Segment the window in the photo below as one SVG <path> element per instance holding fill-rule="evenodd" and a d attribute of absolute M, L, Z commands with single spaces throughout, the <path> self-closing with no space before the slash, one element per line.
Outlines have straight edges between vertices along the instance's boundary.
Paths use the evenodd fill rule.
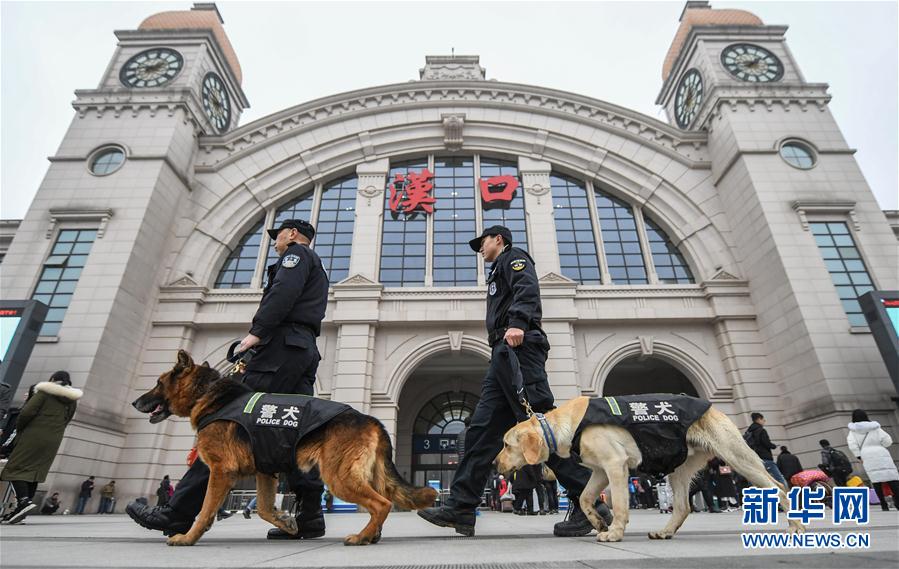
<path fill-rule="evenodd" d="M 118 170 L 124 162 L 125 158 L 125 154 L 123 149 L 117 146 L 111 146 L 102 148 L 92 154 L 89 158 L 89 167 L 92 174 L 99 176 L 104 176 L 112 173 Z"/>
<path fill-rule="evenodd" d="M 648 280 L 635 218 L 629 205 L 598 190 L 595 190 L 596 205 L 608 269 L 613 284 L 648 284 Z"/>
<path fill-rule="evenodd" d="M 600 270 L 592 224 L 590 216 L 586 187 L 580 182 L 565 176 L 552 174 L 550 178 L 556 230 L 562 274 L 577 282 L 587 284 L 600 284 Z"/>
<path fill-rule="evenodd" d="M 242 238 L 226 261 L 219 274 L 215 284 L 215 288 L 249 288 L 256 270 L 256 265 L 263 236 L 264 220 L 259 222 L 246 234 Z"/>
<path fill-rule="evenodd" d="M 477 396 L 464 392 L 445 392 L 428 401 L 419 413 L 413 428 L 414 434 L 458 434 L 464 427 L 464 420 L 472 415 L 478 400 Z"/>
<path fill-rule="evenodd" d="M 790 140 L 781 145 L 780 152 L 781 157 L 790 165 L 800 169 L 811 169 L 815 164 L 815 155 L 812 149 L 807 145 L 795 140 Z"/>
<path fill-rule="evenodd" d="M 508 202 L 499 200 L 488 202 L 481 201 L 483 213 L 483 227 L 489 227 L 493 225 L 502 225 L 508 228 L 512 234 L 513 244 L 517 247 L 524 250 L 528 250 L 523 189 L 518 172 L 517 164 L 513 162 L 482 158 L 480 162 L 480 179 L 487 179 L 497 176 L 512 176 L 518 179 L 519 185 Z"/>
<path fill-rule="evenodd" d="M 260 254 L 265 254 L 265 266 L 277 261 L 278 255 L 264 229 L 279 226 L 284 220 L 293 219 L 314 220 L 316 231 L 313 248 L 319 256 L 332 284 L 345 279 L 348 275 L 355 219 L 355 205 L 357 182 L 356 176 L 347 176 L 315 188 L 274 210 L 270 210 L 240 241 L 222 267 L 215 282 L 215 288 L 249 288 L 253 285 L 257 267 Z M 266 275 L 264 269 L 260 281 L 265 285 Z"/>
<path fill-rule="evenodd" d="M 97 230 L 83 230 L 65 229 L 60 232 L 48 258 L 44 264 L 42 272 L 32 298 L 48 305 L 49 309 L 40 333 L 45 336 L 53 336 L 58 335 L 66 310 L 71 300 L 92 245 L 97 236 Z"/>
<path fill-rule="evenodd" d="M 282 222 L 289 219 L 302 219 L 311 222 L 314 199 L 314 191 L 312 191 L 280 207 L 276 212 L 271 227 L 275 228 L 279 227 Z M 280 256 L 269 241 L 267 249 L 266 267 L 276 262 Z M 316 235 L 317 236 L 319 229 L 316 223 Z M 266 273 L 262 277 L 266 279 Z"/>
<path fill-rule="evenodd" d="M 648 239 L 654 267 L 660 283 L 667 284 L 685 284 L 694 282 L 692 274 L 688 266 L 679 252 L 664 232 L 644 214 L 643 218 Z"/>
<path fill-rule="evenodd" d="M 348 278 L 355 218 L 355 205 L 357 189 L 357 177 L 349 177 L 331 183 L 325 186 L 322 196 L 314 245 L 314 249 L 320 258 L 332 284 Z"/>
<path fill-rule="evenodd" d="M 842 306 L 848 317 L 851 327 L 864 327 L 868 325 L 858 301 L 859 296 L 875 288 L 846 223 L 840 222 L 814 222 L 809 224 L 810 229 L 821 252 L 823 259 L 838 293 Z"/>
<path fill-rule="evenodd" d="M 402 162 L 392 165 L 388 176 L 385 194 L 384 216 L 379 280 L 386 286 L 421 286 L 425 284 L 427 236 L 428 226 L 426 214 L 419 209 L 407 215 L 403 211 L 393 212 L 390 207 L 391 192 L 390 185 L 398 173 L 406 176 L 411 172 L 419 173 L 428 166 L 427 158 L 422 160 Z"/>
<path fill-rule="evenodd" d="M 433 281 L 434 286 L 477 286 L 477 256 L 472 253 L 467 241 L 477 234 L 476 226 L 474 161 L 471 157 L 436 158 L 434 173 L 434 195 L 437 200 L 435 205 L 434 218 Z"/>

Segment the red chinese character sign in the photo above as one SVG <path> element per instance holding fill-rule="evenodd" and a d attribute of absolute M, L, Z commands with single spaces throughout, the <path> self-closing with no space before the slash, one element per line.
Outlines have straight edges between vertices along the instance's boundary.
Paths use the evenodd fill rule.
<path fill-rule="evenodd" d="M 390 208 L 392 212 L 410 214 L 419 208 L 428 213 L 433 213 L 433 206 L 437 199 L 429 194 L 433 189 L 432 179 L 434 175 L 426 168 L 419 173 L 409 172 L 405 175 L 398 172 L 390 186 Z"/>
<path fill-rule="evenodd" d="M 511 202 L 515 192 L 519 185 L 517 177 L 509 175 L 503 175 L 480 180 L 480 186 L 481 196 L 484 203 L 488 203 L 496 201 Z"/>

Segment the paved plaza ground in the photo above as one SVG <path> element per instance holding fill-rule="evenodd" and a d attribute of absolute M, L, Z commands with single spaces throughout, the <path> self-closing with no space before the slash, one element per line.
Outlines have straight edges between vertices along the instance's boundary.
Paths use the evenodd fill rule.
<path fill-rule="evenodd" d="M 649 541 L 646 532 L 663 526 L 668 516 L 654 511 L 634 511 L 623 542 L 599 545 L 594 536 L 579 538 L 553 538 L 551 525 L 563 516 L 523 516 L 486 512 L 479 517 L 474 538 L 457 537 L 452 530 L 434 527 L 411 513 L 394 513 L 387 519 L 380 544 L 364 547 L 344 547 L 342 536 L 360 530 L 368 516 L 361 514 L 328 514 L 328 533 L 324 538 L 307 541 L 275 542 L 264 539 L 269 525 L 255 517 L 247 521 L 239 515 L 217 523 L 196 546 L 181 548 L 166 547 L 163 535 L 138 527 L 126 515 L 29 516 L 22 525 L 0 526 L 0 565 L 4 569 L 118 567 L 140 568 L 335 567 L 398 567 L 522 569 L 713 567 L 729 568 L 770 567 L 846 568 L 850 569 L 899 567 L 899 513 L 874 511 L 869 527 L 836 528 L 828 522 L 813 522 L 811 531 L 869 532 L 871 548 L 864 550 L 784 550 L 746 551 L 740 542 L 741 513 L 692 514 L 673 541 Z"/>

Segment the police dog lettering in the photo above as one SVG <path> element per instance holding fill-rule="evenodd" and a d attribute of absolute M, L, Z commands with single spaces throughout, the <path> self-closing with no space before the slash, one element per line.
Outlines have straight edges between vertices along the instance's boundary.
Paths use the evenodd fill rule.
<path fill-rule="evenodd" d="M 578 503 L 598 533 L 597 541 L 621 541 L 628 519 L 628 469 L 639 468 L 653 474 L 670 472 L 674 509 L 669 522 L 662 530 L 649 533 L 649 539 L 671 539 L 690 513 L 688 498 L 690 483 L 696 473 L 714 456 L 719 457 L 756 487 L 775 488 L 783 511 L 789 511 L 789 501 L 785 490 L 767 472 L 760 458 L 745 443 L 740 432 L 728 417 L 701 399 L 669 394 L 651 394 L 598 398 L 578 397 L 544 415 L 557 441 L 559 457 L 568 458 L 573 450 L 579 453 L 583 465 L 594 471 Z M 550 453 L 538 421 L 532 417 L 509 430 L 504 437 L 505 446 L 496 459 L 499 473 L 507 473 L 525 465 L 546 462 Z M 607 483 L 611 489 L 614 519 L 610 527 L 606 527 L 594 508 L 594 502 Z M 798 520 L 789 519 L 790 532 L 802 532 L 806 529 Z"/>
<path fill-rule="evenodd" d="M 196 365 L 187 352 L 180 350 L 174 368 L 161 375 L 155 386 L 132 403 L 138 411 L 149 414 L 151 423 L 158 423 L 171 415 L 189 417 L 197 433 L 197 447 L 200 456 L 210 469 L 209 483 L 200 513 L 187 533 L 175 535 L 168 540 L 168 545 L 193 545 L 213 524 L 218 508 L 238 479 L 256 475 L 259 517 L 290 534 L 297 534 L 296 520 L 286 512 L 274 510 L 275 478 L 271 474 L 297 468 L 306 472 L 318 466 L 322 478 L 334 496 L 364 507 L 371 518 L 361 533 L 346 536 L 344 545 L 366 545 L 380 541 L 382 526 L 393 505 L 411 509 L 420 509 L 432 505 L 438 493 L 431 487 L 413 487 L 400 476 L 392 460 L 392 444 L 384 426 L 375 418 L 362 414 L 343 404 L 301 395 L 253 393 L 245 384 L 221 376 L 206 364 Z"/>

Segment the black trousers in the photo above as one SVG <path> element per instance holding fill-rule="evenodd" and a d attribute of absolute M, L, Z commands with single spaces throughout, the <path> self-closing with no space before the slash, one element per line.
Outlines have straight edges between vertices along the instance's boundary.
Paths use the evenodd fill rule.
<path fill-rule="evenodd" d="M 553 480 L 544 480 L 542 483 L 547 500 L 547 510 L 558 510 L 559 506 L 558 499 L 558 489 L 557 482 Z"/>
<path fill-rule="evenodd" d="M 483 381 L 480 399 L 475 409 L 466 438 L 465 454 L 456 471 L 446 505 L 459 510 L 474 510 L 480 502 L 482 493 L 491 471 L 491 465 L 503 446 L 502 436 L 524 416 L 523 410 L 510 402 L 509 393 L 512 371 L 507 357 L 502 352 L 510 348 L 501 343 L 493 346 L 490 367 Z M 513 349 L 520 365 L 527 397 L 533 409 L 538 412 L 546 412 L 553 408 L 554 399 L 544 369 L 550 345 L 540 331 L 530 331 L 525 334 L 525 341 L 518 347 Z M 579 464 L 574 454 L 566 460 L 552 453 L 546 463 L 572 496 L 580 496 L 592 472 Z"/>
<path fill-rule="evenodd" d="M 256 357 L 251 360 L 242 381 L 255 391 L 275 393 L 293 393 L 310 396 L 314 394 L 315 376 L 320 359 L 313 333 L 305 328 L 284 328 L 278 330 Z M 188 518 L 195 518 L 202 508 L 210 473 L 206 464 L 197 459 L 178 484 L 168 505 L 182 516 Z M 297 469 L 286 474 L 289 488 L 297 494 L 297 501 L 303 510 L 319 511 L 324 486 L 316 468 L 305 474 Z M 286 334 L 303 336 L 308 340 L 306 348 L 286 344 L 283 339 Z"/>
<path fill-rule="evenodd" d="M 524 507 L 527 513 L 531 513 L 534 512 L 533 495 L 534 488 L 527 488 L 529 489 L 513 490 L 513 494 L 515 495 L 515 499 L 513 503 L 513 509 L 521 511 Z"/>

